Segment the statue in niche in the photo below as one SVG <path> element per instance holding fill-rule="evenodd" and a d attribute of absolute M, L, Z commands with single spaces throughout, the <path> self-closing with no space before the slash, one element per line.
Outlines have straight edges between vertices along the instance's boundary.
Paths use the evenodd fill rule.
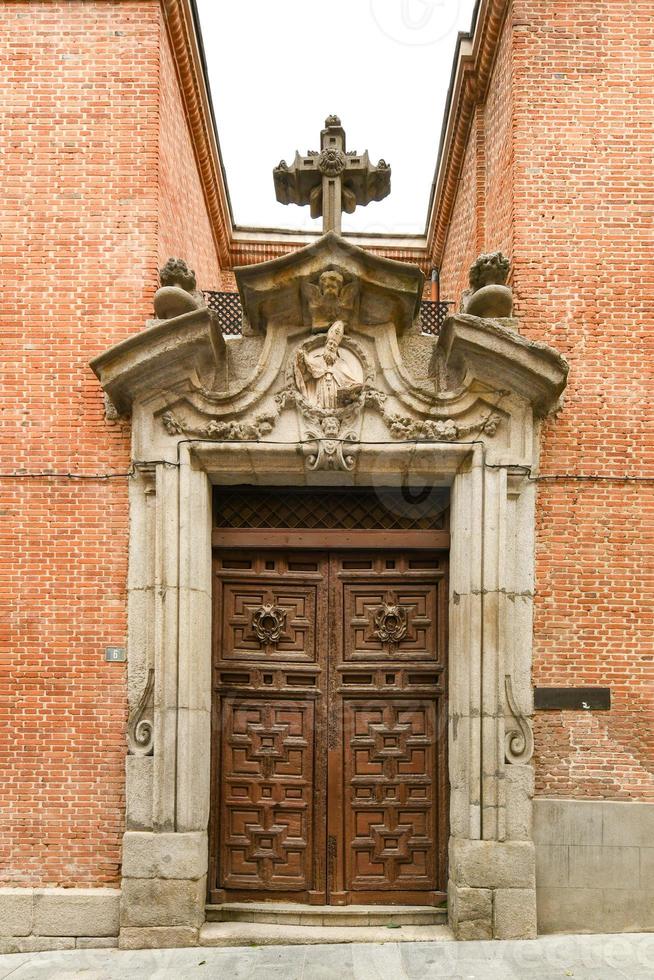
<path fill-rule="evenodd" d="M 346 407 L 360 396 L 363 385 L 363 370 L 359 360 L 349 351 L 341 348 L 341 344 L 345 331 L 345 326 L 342 321 L 337 321 L 328 329 L 325 345 L 309 352 L 301 349 L 297 352 L 295 364 L 295 379 L 298 391 L 307 402 L 322 409 L 329 410 Z"/>
<path fill-rule="evenodd" d="M 312 329 L 318 331 L 326 330 L 330 325 L 339 320 L 345 324 L 351 323 L 355 315 L 359 289 L 359 285 L 357 281 L 345 283 L 343 275 L 335 269 L 328 269 L 321 274 L 318 280 L 318 284 L 305 282 L 302 287 L 302 292 L 309 313 Z"/>

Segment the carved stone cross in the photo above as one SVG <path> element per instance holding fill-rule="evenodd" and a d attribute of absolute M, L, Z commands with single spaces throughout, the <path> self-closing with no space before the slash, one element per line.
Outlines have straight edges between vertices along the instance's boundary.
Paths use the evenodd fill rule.
<path fill-rule="evenodd" d="M 353 213 L 357 206 L 365 206 L 372 201 L 380 201 L 390 193 L 391 168 L 383 159 L 375 166 L 370 163 L 367 150 L 362 154 L 346 150 L 345 132 L 338 117 L 332 115 L 327 117 L 324 128 L 321 132 L 321 151 L 310 151 L 302 157 L 296 150 L 294 162 L 289 166 L 283 159 L 273 171 L 276 199 L 284 204 L 310 205 L 311 218 L 323 216 L 323 232 L 333 231 L 341 234 L 341 212 Z"/>

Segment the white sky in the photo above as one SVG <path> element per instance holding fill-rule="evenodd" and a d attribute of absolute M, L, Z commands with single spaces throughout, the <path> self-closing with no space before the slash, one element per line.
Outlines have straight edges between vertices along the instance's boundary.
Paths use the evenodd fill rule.
<path fill-rule="evenodd" d="M 308 208 L 276 203 L 271 169 L 283 158 L 290 163 L 296 151 L 318 150 L 325 117 L 332 112 L 340 116 L 347 135 L 347 149 L 363 152 L 367 148 L 374 163 L 382 156 L 393 167 L 391 196 L 343 217 L 343 230 L 401 234 L 422 233 L 425 222 L 457 32 L 469 30 L 475 0 L 197 0 L 220 142 L 236 224 L 262 228 L 321 229 L 321 219 L 311 221 Z"/>

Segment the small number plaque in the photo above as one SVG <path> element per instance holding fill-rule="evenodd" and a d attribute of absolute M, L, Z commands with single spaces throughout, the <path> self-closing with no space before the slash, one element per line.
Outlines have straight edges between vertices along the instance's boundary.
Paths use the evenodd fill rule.
<path fill-rule="evenodd" d="M 126 662 L 126 650 L 124 647 L 110 646 L 105 649 L 105 660 L 109 662 Z"/>

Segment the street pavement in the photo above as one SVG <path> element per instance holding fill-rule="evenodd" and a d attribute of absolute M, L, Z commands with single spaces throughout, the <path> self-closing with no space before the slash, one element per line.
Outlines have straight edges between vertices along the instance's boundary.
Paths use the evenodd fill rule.
<path fill-rule="evenodd" d="M 451 980 L 617 980 L 654 979 L 654 934 L 541 936 L 535 941 L 459 942 L 444 940 L 440 942 L 295 946 L 274 946 L 126 951 L 108 949 L 0 955 L 0 980 L 67 980 L 74 977 L 95 980 L 182 980 L 186 978 L 220 978 L 227 980 L 429 980 L 436 977 Z"/>

